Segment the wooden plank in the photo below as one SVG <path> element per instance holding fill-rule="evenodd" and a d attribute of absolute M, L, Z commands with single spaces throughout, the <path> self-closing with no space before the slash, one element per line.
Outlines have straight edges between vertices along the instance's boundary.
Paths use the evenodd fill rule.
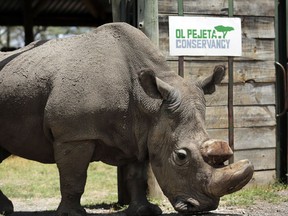
<path fill-rule="evenodd" d="M 256 83 L 263 82 L 271 83 L 275 82 L 275 70 L 274 61 L 235 61 L 233 66 L 234 74 L 234 83 L 243 83 L 252 81 Z M 211 74 L 213 70 L 216 65 L 224 65 L 228 68 L 227 59 L 226 57 L 225 61 L 206 61 L 201 59 L 203 58 L 199 58 L 196 60 L 185 60 L 184 65 L 184 73 L 185 71 L 184 77 L 189 80 L 194 81 L 205 78 Z M 178 63 L 175 59 L 175 61 L 167 61 L 170 67 L 173 71 L 177 72 Z M 228 83 L 228 76 L 226 75 L 221 83 Z"/>
<path fill-rule="evenodd" d="M 214 0 L 213 2 L 214 4 L 218 2 L 218 5 L 217 5 L 213 7 L 207 7 L 207 2 L 199 0 L 197 1 L 192 1 L 185 0 L 183 1 L 184 7 L 184 13 L 188 13 L 187 12 L 191 13 L 196 12 L 201 13 L 200 11 L 207 13 L 217 13 L 221 12 L 222 7 L 221 3 L 222 3 L 228 0 Z M 159 13 L 168 13 L 177 14 L 177 1 L 173 0 L 158 0 L 158 3 Z M 205 5 L 206 3 L 206 7 Z"/>
<path fill-rule="evenodd" d="M 223 128 L 221 129 L 228 128 L 228 108 L 225 106 L 222 107 L 220 106 L 216 107 L 207 107 L 206 110 L 206 121 L 205 121 L 207 129 L 218 129 Z"/>
<path fill-rule="evenodd" d="M 243 0 L 234 0 L 234 15 L 239 16 L 252 16 L 275 17 L 275 8 L 274 1 L 268 0 L 257 0 L 253 1 Z M 209 15 L 228 15 L 228 0 L 184 0 L 184 13 L 188 14 Z M 177 1 L 173 0 L 159 0 L 158 3 L 159 10 L 159 14 L 177 14 Z"/>
<path fill-rule="evenodd" d="M 274 60 L 272 61 L 234 61 L 233 67 L 234 75 L 234 83 L 243 83 L 247 82 L 252 81 L 256 83 L 265 82 L 271 83 L 275 82 L 275 71 Z M 185 61 L 185 77 L 187 78 L 192 77 L 189 79 L 195 80 L 207 77 L 213 70 L 215 66 L 221 64 L 226 66 L 227 69 L 228 65 L 227 61 L 199 61 Z M 174 69 L 177 62 L 169 61 L 170 67 Z M 228 76 L 226 75 L 221 83 L 228 83 Z"/>
<path fill-rule="evenodd" d="M 234 161 L 236 162 L 243 159 L 247 159 L 251 161 L 254 166 L 254 169 L 257 170 L 268 170 L 275 169 L 276 153 L 276 149 L 274 148 L 270 149 L 254 149 L 248 150 L 242 151 L 244 150 L 234 151 Z"/>
<path fill-rule="evenodd" d="M 237 82 L 241 83 L 251 81 L 258 83 L 261 82 L 275 82 L 276 78 L 275 76 L 275 72 L 274 59 L 267 61 L 260 60 L 262 61 L 240 61 L 242 62 L 235 61 L 234 64 L 234 82 L 237 83 Z M 226 77 L 224 81 L 224 82 L 228 82 L 227 77 Z"/>
<path fill-rule="evenodd" d="M 238 84 L 234 85 L 233 89 L 234 91 L 233 104 L 236 105 L 274 105 L 275 103 L 275 84 L 273 83 L 255 83 L 251 82 L 253 83 L 248 83 Z M 216 86 L 216 90 L 213 94 L 209 95 L 205 95 L 206 101 L 206 105 L 209 106 L 223 106 L 227 105 L 228 101 L 228 88 L 227 84 L 224 85 Z"/>
<path fill-rule="evenodd" d="M 184 13 L 188 14 L 213 15 L 228 15 L 228 1 L 226 0 L 201 0 L 195 0 L 193 1 L 189 0 L 185 0 L 183 1 L 184 5 Z"/>
<path fill-rule="evenodd" d="M 271 148 L 275 148 L 276 146 L 275 139 L 276 141 L 276 128 L 274 127 L 255 127 L 253 128 L 235 128 L 234 131 L 234 146 L 236 150 L 253 149 Z M 208 129 L 207 131 L 210 137 L 214 139 L 228 140 L 228 129 Z"/>
<path fill-rule="evenodd" d="M 264 171 L 255 171 L 252 178 L 249 183 L 245 186 L 245 188 L 254 187 L 258 185 L 266 185 L 270 184 L 275 183 L 276 179 L 276 171 L 274 170 L 268 170 Z"/>
<path fill-rule="evenodd" d="M 235 117 L 234 119 L 235 127 L 247 127 L 268 126 L 274 126 L 276 125 L 275 112 L 275 106 L 246 106 L 244 107 L 235 107 L 234 109 L 234 113 Z"/>
<path fill-rule="evenodd" d="M 234 127 L 238 128 L 247 127 L 253 127 L 272 126 L 276 126 L 275 113 L 275 106 L 234 106 Z M 228 111 L 226 106 L 218 106 L 214 107 L 206 107 L 206 127 L 212 129 L 228 128 Z"/>
<path fill-rule="evenodd" d="M 178 14 L 178 5 L 177 7 L 178 2 L 174 0 L 158 0 L 158 13 L 160 14 L 164 13 L 165 15 L 166 13 L 173 14 Z"/>
<path fill-rule="evenodd" d="M 239 15 L 243 16 L 257 16 L 274 17 L 275 15 L 275 2 L 271 0 L 256 0 L 252 1 L 246 0 L 234 0 L 234 15 L 239 16 Z"/>
<path fill-rule="evenodd" d="M 266 39 L 256 39 L 246 38 L 242 38 L 242 56 L 240 57 L 235 57 L 235 60 L 262 60 L 260 61 L 266 60 L 271 61 L 275 59 L 275 53 L 274 44 L 274 40 Z"/>
<path fill-rule="evenodd" d="M 242 17 L 242 33 L 243 37 L 250 38 L 275 38 L 275 32 L 274 21 L 274 17 Z"/>
<path fill-rule="evenodd" d="M 192 0 L 194 1 L 189 0 L 185 0 L 183 1 L 184 9 L 184 13 L 187 14 L 200 14 L 204 15 L 209 14 L 227 15 L 228 13 L 228 9 L 227 11 L 228 5 L 228 1 L 226 0 L 215 0 L 211 1 L 205 0 Z M 175 14 L 177 13 L 177 1 L 175 0 L 158 0 L 159 4 L 158 5 L 159 9 L 159 13 L 164 13 L 164 14 L 168 13 Z M 209 7 L 206 6 L 209 5 Z"/>

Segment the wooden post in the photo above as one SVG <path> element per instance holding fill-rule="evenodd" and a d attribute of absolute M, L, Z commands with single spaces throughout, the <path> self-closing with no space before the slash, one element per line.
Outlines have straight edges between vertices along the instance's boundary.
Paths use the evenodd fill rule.
<path fill-rule="evenodd" d="M 151 0 L 147 1 L 143 0 L 138 0 L 137 4 L 138 10 L 137 8 L 137 13 L 138 27 L 158 48 L 159 45 L 159 35 L 158 14 L 158 1 L 156 0 Z"/>
<path fill-rule="evenodd" d="M 156 46 L 160 45 L 159 44 L 159 39 L 158 16 L 158 0 L 151 0 L 147 1 L 143 0 L 137 0 L 137 23 L 137 27 L 147 35 Z M 131 198 L 126 184 L 125 179 L 127 172 L 125 169 L 125 166 L 119 166 L 117 170 L 118 192 L 118 203 L 121 205 L 129 204 Z M 113 22 L 123 21 L 127 21 L 126 13 L 127 7 L 127 0 L 112 0 L 112 4 Z M 148 192 L 150 197 L 157 198 L 163 197 L 163 194 L 155 178 L 150 165 L 148 167 Z M 133 24 L 135 23 L 134 19 Z"/>
<path fill-rule="evenodd" d="M 27 45 L 32 42 L 34 41 L 33 24 L 33 18 L 32 1 L 30 0 L 24 0 L 23 3 L 23 18 L 24 22 L 25 38 L 25 45 Z"/>
<path fill-rule="evenodd" d="M 233 72 L 233 57 L 228 57 L 228 125 L 229 129 L 228 133 L 229 139 L 229 145 L 234 152 L 234 117 L 233 98 L 233 93 L 234 95 L 233 88 L 234 79 Z M 234 4 L 233 0 L 229 0 L 228 15 L 229 17 L 233 17 Z M 233 163 L 234 161 L 234 155 L 229 159 L 229 163 Z"/>
<path fill-rule="evenodd" d="M 10 26 L 7 26 L 7 34 L 6 32 L 7 36 L 6 43 L 6 47 L 9 48 L 10 46 Z"/>
<path fill-rule="evenodd" d="M 179 56 L 178 59 L 178 75 L 182 77 L 184 77 L 184 56 Z M 178 15 L 180 16 L 184 16 L 183 0 L 178 0 Z"/>
<path fill-rule="evenodd" d="M 137 11 L 138 28 L 158 47 L 159 45 L 159 35 L 158 14 L 158 1 L 156 0 L 151 0 L 147 1 L 143 0 L 138 0 L 137 5 L 138 8 Z M 149 164 L 147 172 L 148 185 L 148 189 L 147 193 L 150 198 L 155 198 L 160 199 L 164 197 L 164 195 L 155 177 L 150 164 Z"/>
<path fill-rule="evenodd" d="M 111 5 L 112 3 L 112 12 L 113 22 L 117 22 L 121 21 L 120 18 L 120 4 L 121 0 L 112 0 Z"/>
<path fill-rule="evenodd" d="M 113 22 L 126 22 L 127 20 L 127 0 L 112 0 L 112 12 Z"/>

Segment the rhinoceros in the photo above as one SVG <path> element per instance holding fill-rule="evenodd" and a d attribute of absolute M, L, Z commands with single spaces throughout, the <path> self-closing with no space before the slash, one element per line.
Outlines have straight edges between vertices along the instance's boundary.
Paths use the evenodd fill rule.
<path fill-rule="evenodd" d="M 132 201 L 126 211 L 126 215 L 161 215 L 161 209 L 146 199 L 146 179 L 145 174 L 149 162 L 161 188 L 175 209 L 182 213 L 209 211 L 217 208 L 221 196 L 238 190 L 248 183 L 253 173 L 253 166 L 247 159 L 228 165 L 223 164 L 233 153 L 227 142 L 209 138 L 205 128 L 205 103 L 204 94 L 212 94 L 215 90 L 215 85 L 221 82 L 225 73 L 225 66 L 216 66 L 210 76 L 201 80 L 189 81 L 179 76 L 169 68 L 164 56 L 160 52 L 141 31 L 127 24 L 121 23 L 104 24 L 89 33 L 68 38 L 34 42 L 26 47 L 13 52 L 1 53 L 0 61 L 0 158 L 1 162 L 11 154 L 44 163 L 56 163 L 59 170 L 60 178 L 61 201 L 57 210 L 57 215 L 82 216 L 87 214 L 79 202 L 84 190 L 89 162 L 98 161 L 117 166 L 125 165 L 127 172 L 126 181 Z M 13 203 L 0 191 L 0 212 L 8 214 L 13 211 Z"/>

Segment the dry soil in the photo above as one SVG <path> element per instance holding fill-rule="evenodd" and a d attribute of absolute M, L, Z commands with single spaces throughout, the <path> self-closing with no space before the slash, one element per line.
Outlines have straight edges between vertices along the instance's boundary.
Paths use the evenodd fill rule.
<path fill-rule="evenodd" d="M 215 211 L 204 214 L 199 214 L 197 215 L 222 216 L 280 216 L 288 216 L 288 202 L 274 203 L 269 203 L 261 201 L 257 201 L 254 205 L 249 207 L 231 206 L 227 207 L 221 206 Z M 15 212 L 11 216 L 49 216 L 55 215 L 55 210 L 57 207 L 59 200 L 57 199 L 30 199 L 26 200 L 12 199 L 14 204 Z M 125 213 L 122 211 L 115 211 L 111 205 L 104 204 L 100 204 L 95 206 L 85 206 L 86 210 L 89 216 L 125 216 Z M 180 214 L 176 213 L 171 207 L 169 203 L 164 202 L 161 207 L 163 210 L 163 216 L 180 216 Z M 288 190 L 278 192 L 282 196 L 288 196 Z"/>

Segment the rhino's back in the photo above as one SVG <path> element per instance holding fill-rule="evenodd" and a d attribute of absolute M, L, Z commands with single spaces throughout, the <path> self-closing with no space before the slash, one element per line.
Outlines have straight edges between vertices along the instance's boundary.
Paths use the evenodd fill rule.
<path fill-rule="evenodd" d="M 51 89 L 57 89 L 58 93 L 64 92 L 73 96 L 79 92 L 81 96 L 98 93 L 101 96 L 111 94 L 109 98 L 115 102 L 115 99 L 124 92 L 129 92 L 132 85 L 131 82 L 136 79 L 136 72 L 144 68 L 150 68 L 157 72 L 163 69 L 163 63 L 165 60 L 158 50 L 154 47 L 146 36 L 138 30 L 124 23 L 108 24 L 98 28 L 90 33 L 63 39 L 52 40 L 22 53 L 7 63 L 2 69 L 0 73 L 0 88 L 7 91 L 1 91 L 1 98 L 11 95 L 15 95 L 16 97 L 27 96 L 31 97 L 31 94 L 50 94 Z"/>
<path fill-rule="evenodd" d="M 131 118 L 131 98 L 135 97 L 134 83 L 136 79 L 135 71 L 148 67 L 157 68 L 157 62 L 162 60 L 148 39 L 139 31 L 125 24 L 112 24 L 101 27 L 90 33 L 70 38 L 50 41 L 42 45 L 23 53 L 7 63 L 0 73 L 0 110 L 1 116 L 0 137 L 0 144 L 13 153 L 34 156 L 35 150 L 41 159 L 46 153 L 47 162 L 54 157 L 51 144 L 44 134 L 51 130 L 54 138 L 60 141 L 69 141 L 85 139 L 98 139 L 109 145 L 115 144 L 121 147 L 123 143 L 131 141 L 132 133 Z M 18 147 L 25 144 L 23 148 Z"/>
<path fill-rule="evenodd" d="M 68 39 L 60 41 L 63 55 L 63 62 L 53 80 L 53 88 L 48 100 L 46 108 L 46 116 L 55 138 L 61 140 L 73 139 L 77 140 L 82 139 L 100 139 L 105 143 L 109 145 L 122 145 L 116 142 L 131 142 L 132 121 L 131 110 L 135 108 L 136 104 L 135 99 L 142 97 L 148 97 L 140 88 L 137 77 L 137 72 L 144 68 L 150 68 L 158 72 L 164 58 L 143 33 L 136 29 L 126 24 L 109 24 L 98 28 L 93 32 Z M 45 44 L 53 47 L 55 43 L 54 51 L 60 48 L 56 40 L 50 43 Z M 71 131 L 77 131 L 72 138 Z"/>

